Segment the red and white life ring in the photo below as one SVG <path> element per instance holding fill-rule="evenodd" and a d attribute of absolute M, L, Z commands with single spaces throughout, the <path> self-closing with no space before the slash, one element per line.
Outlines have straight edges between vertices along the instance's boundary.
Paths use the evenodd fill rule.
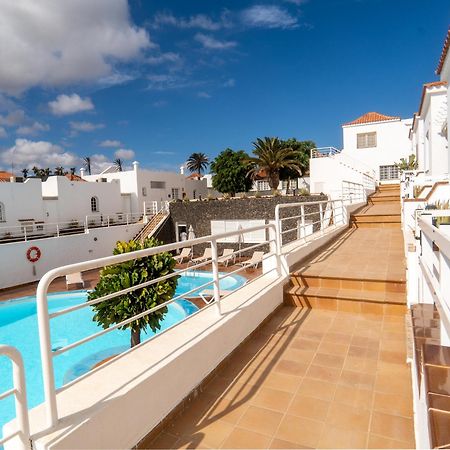
<path fill-rule="evenodd" d="M 27 251 L 26 256 L 28 260 L 29 261 L 33 263 L 37 262 L 40 259 L 41 255 L 41 250 L 36 246 L 31 246 Z"/>

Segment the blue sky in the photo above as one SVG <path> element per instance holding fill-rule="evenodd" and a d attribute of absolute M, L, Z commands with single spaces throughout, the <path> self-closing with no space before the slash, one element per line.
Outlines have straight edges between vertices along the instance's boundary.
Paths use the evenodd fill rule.
<path fill-rule="evenodd" d="M 450 18 L 449 0 L 301 0 L 257 1 L 67 0 L 55 3 L 50 0 L 1 0 L 0 12 L 0 168 L 10 168 L 12 159 L 17 170 L 36 164 L 47 167 L 80 167 L 82 156 L 92 156 L 97 170 L 101 170 L 117 155 L 128 164 L 136 158 L 144 167 L 174 170 L 194 151 L 206 153 L 211 159 L 226 147 L 250 151 L 252 141 L 257 137 L 272 135 L 314 140 L 320 146 L 341 146 L 341 124 L 368 111 L 411 117 L 418 107 L 422 83 L 435 80 L 435 71 Z"/>

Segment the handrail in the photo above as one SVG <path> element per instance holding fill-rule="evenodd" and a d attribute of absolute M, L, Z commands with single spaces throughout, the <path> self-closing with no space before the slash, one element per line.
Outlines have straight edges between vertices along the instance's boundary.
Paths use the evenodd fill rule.
<path fill-rule="evenodd" d="M 19 351 L 15 347 L 0 344 L 0 355 L 4 356 L 10 359 L 12 363 L 13 381 L 13 388 L 6 391 L 0 394 L 0 401 L 13 395 L 15 399 L 16 418 L 17 424 L 16 431 L 8 434 L 0 439 L 0 447 L 9 440 L 17 436 L 20 447 L 20 450 L 31 450 L 30 437 L 30 433 L 26 392 L 26 388 L 23 359 Z"/>
<path fill-rule="evenodd" d="M 39 282 L 37 289 L 37 310 L 45 401 L 48 427 L 54 427 L 58 421 L 58 413 L 56 399 L 57 390 L 55 384 L 53 365 L 53 357 L 124 325 L 134 321 L 168 305 L 178 299 L 197 292 L 212 284 L 214 291 L 214 299 L 213 303 L 217 304 L 218 311 L 221 315 L 221 300 L 219 280 L 219 258 L 217 248 L 218 240 L 233 236 L 242 236 L 249 233 L 261 230 L 275 230 L 275 224 L 265 224 L 242 229 L 159 246 L 124 254 L 110 256 L 72 264 L 53 269 L 46 273 Z M 55 317 L 72 312 L 75 308 L 71 307 L 57 313 L 49 314 L 47 293 L 50 284 L 58 277 L 72 273 L 95 269 L 109 265 L 119 264 L 134 259 L 151 256 L 163 252 L 167 252 L 206 243 L 211 243 L 212 258 L 208 261 L 212 264 L 212 280 L 204 284 L 134 316 L 120 323 L 79 340 L 55 351 L 52 351 L 50 331 L 50 320 Z M 176 275 L 180 272 L 175 272 L 168 275 L 106 295 L 92 302 L 86 302 L 78 307 L 86 307 L 101 301 L 106 301 L 132 291 L 158 282 Z M 276 240 L 270 237 L 270 232 L 269 237 L 256 246 L 276 244 Z M 189 271 L 205 265 L 203 261 L 199 264 L 189 267 Z M 276 270 L 281 272 L 278 264 Z M 241 270 L 246 270 L 243 266 Z"/>

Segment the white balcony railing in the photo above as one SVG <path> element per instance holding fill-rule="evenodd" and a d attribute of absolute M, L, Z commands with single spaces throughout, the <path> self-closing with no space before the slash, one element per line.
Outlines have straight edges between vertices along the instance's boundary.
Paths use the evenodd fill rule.
<path fill-rule="evenodd" d="M 59 419 L 56 397 L 61 388 L 56 388 L 53 363 L 54 358 L 114 330 L 152 313 L 182 298 L 197 296 L 202 298 L 202 291 L 209 288 L 212 292 L 208 307 L 216 307 L 219 314 L 222 315 L 222 293 L 220 281 L 244 270 L 249 266 L 241 266 L 224 274 L 219 272 L 219 266 L 223 257 L 219 256 L 218 245 L 223 239 L 235 236 L 238 242 L 245 242 L 245 235 L 265 230 L 265 239 L 261 242 L 246 246 L 226 256 L 235 258 L 258 249 L 263 251 L 263 256 L 255 263 L 264 263 L 264 274 L 273 271 L 280 276 L 284 274 L 281 261 L 285 245 L 298 242 L 300 246 L 319 238 L 326 232 L 346 224 L 348 220 L 344 203 L 341 199 L 315 202 L 278 204 L 275 211 L 275 223 L 272 223 L 155 247 L 131 253 L 122 254 L 68 265 L 54 269 L 46 273 L 39 282 L 37 290 L 37 311 L 44 391 L 47 430 L 54 429 Z M 200 244 L 209 244 L 211 248 L 211 257 L 206 260 L 169 274 L 89 301 L 54 312 L 49 312 L 48 301 L 48 291 L 51 284 L 55 279 L 69 274 L 102 268 L 107 265 L 112 265 L 165 252 L 171 252 L 187 247 L 193 247 Z M 112 326 L 84 337 L 75 342 L 53 349 L 50 331 L 50 324 L 52 319 L 120 296 L 187 272 L 194 271 L 209 265 L 212 269 L 212 279 L 159 305 Z M 22 417 L 27 405 L 22 402 L 21 407 L 16 411 L 19 418 L 19 427 L 24 437 L 29 434 L 28 421 Z M 63 386 L 65 390 L 70 389 L 77 379 Z M 285 209 L 291 216 L 282 216 Z M 25 391 L 20 384 L 20 393 Z M 183 320 L 189 320 L 192 315 Z"/>
<path fill-rule="evenodd" d="M 143 220 L 143 213 L 132 214 L 128 213 L 105 214 L 98 213 L 86 216 L 83 220 L 74 219 L 66 221 L 54 222 L 29 222 L 18 226 L 6 227 L 0 227 L 0 244 L 24 241 L 77 234 L 87 233 L 89 229 L 122 225 L 136 224 Z"/>
<path fill-rule="evenodd" d="M 0 449 L 5 442 L 15 439 L 15 447 L 19 450 L 31 450 L 30 435 L 26 390 L 24 368 L 23 360 L 21 354 L 16 348 L 6 345 L 0 345 L 0 356 L 7 357 L 12 362 L 12 368 L 13 388 L 0 393 L 0 401 L 12 396 L 14 396 L 15 401 L 16 421 L 16 426 L 14 431 L 7 434 L 0 438 Z"/>

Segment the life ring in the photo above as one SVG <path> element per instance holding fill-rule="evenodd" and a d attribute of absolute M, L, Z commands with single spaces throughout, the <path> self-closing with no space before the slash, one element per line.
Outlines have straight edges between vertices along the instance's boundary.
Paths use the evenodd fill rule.
<path fill-rule="evenodd" d="M 31 246 L 27 251 L 26 256 L 28 260 L 29 261 L 33 263 L 37 262 L 40 259 L 41 255 L 41 250 L 36 246 Z"/>

